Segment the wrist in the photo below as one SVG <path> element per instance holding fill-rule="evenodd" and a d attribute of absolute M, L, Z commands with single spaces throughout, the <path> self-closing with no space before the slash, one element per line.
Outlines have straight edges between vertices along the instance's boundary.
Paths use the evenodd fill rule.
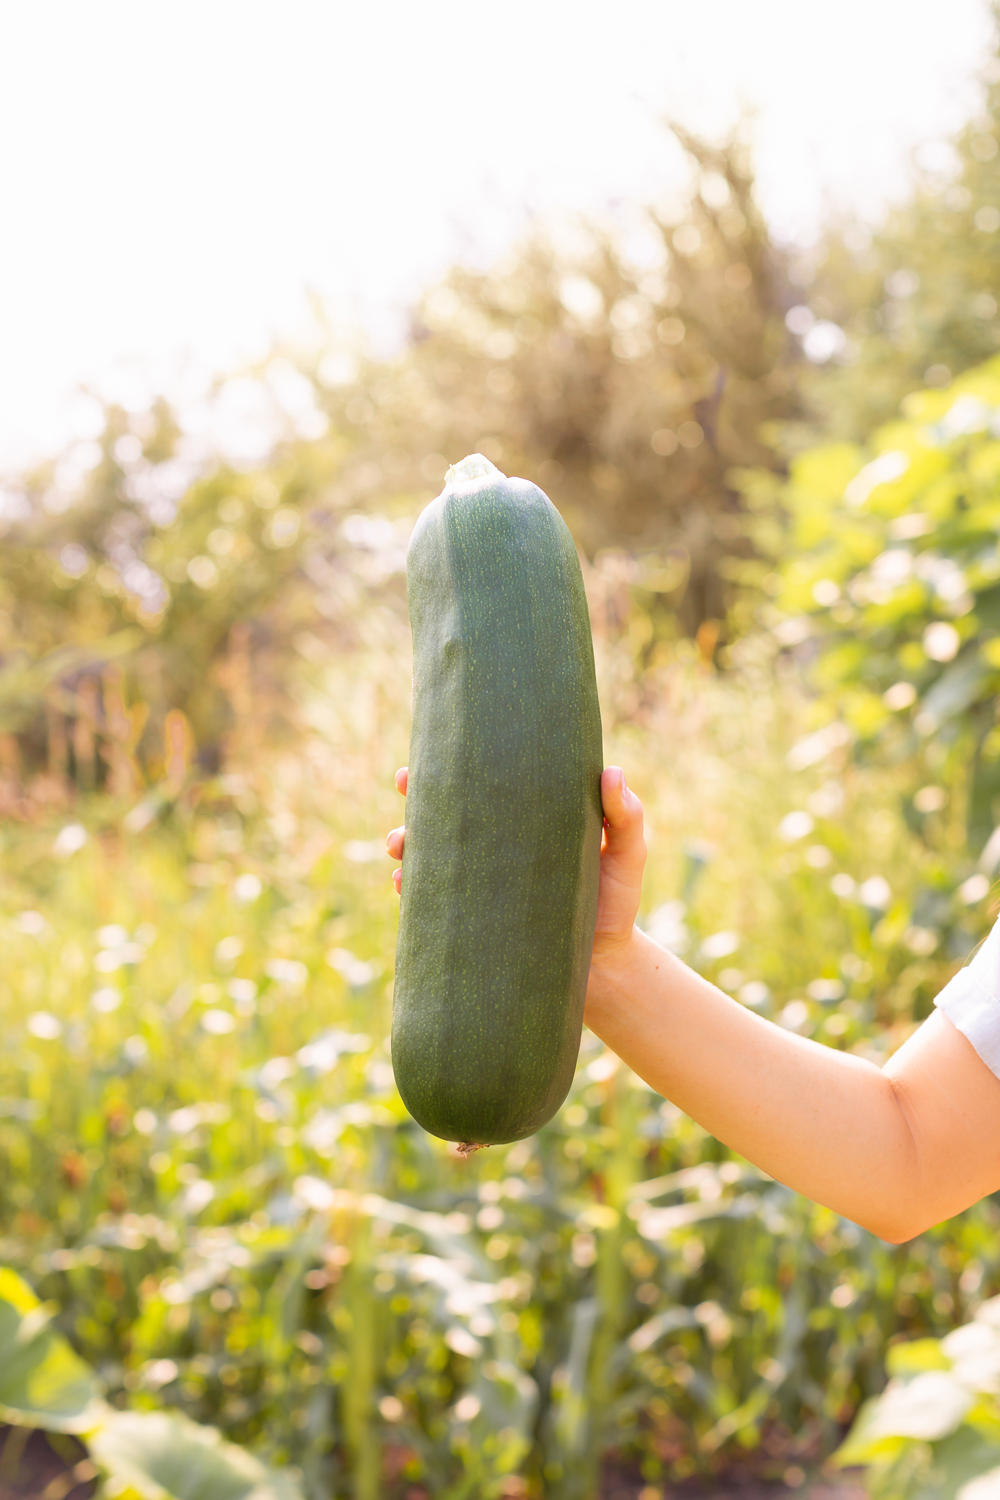
<path fill-rule="evenodd" d="M 617 932 L 596 932 L 593 944 L 591 966 L 616 971 L 621 968 L 638 946 L 640 939 L 639 929 L 633 925 L 628 930 Z"/>
<path fill-rule="evenodd" d="M 599 933 L 595 935 L 589 975 L 587 995 L 588 1025 L 590 1014 L 613 1004 L 615 997 L 628 987 L 628 974 L 634 965 L 642 939 L 635 926 L 623 933 Z"/>

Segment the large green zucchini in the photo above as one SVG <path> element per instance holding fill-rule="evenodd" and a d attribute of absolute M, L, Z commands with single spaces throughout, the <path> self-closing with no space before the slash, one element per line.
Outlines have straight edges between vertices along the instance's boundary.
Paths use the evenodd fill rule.
<path fill-rule="evenodd" d="M 602 737 L 589 618 L 577 553 L 567 527 L 543 491 L 525 480 L 509 478 L 476 454 L 450 470 L 443 493 L 420 515 L 408 548 L 407 579 L 414 657 L 413 709 L 400 918 L 393 1004 L 392 1060 L 401 1097 L 414 1118 L 433 1135 L 471 1145 L 509 1142 L 532 1134 L 555 1113 L 568 1091 L 576 1063 L 595 924 L 602 822 L 600 791 Z"/>

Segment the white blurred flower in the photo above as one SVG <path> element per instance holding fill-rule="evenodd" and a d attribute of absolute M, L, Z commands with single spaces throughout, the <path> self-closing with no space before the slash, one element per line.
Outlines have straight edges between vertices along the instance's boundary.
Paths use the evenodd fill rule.
<path fill-rule="evenodd" d="M 268 961 L 264 966 L 264 970 L 267 976 L 276 982 L 292 990 L 300 990 L 304 987 L 308 979 L 308 970 L 305 964 L 296 960 L 277 958 Z"/>
<path fill-rule="evenodd" d="M 32 1036 L 44 1040 L 54 1040 L 60 1037 L 63 1029 L 62 1024 L 54 1015 L 45 1011 L 38 1011 L 29 1016 L 27 1022 L 27 1029 Z"/>
<path fill-rule="evenodd" d="M 802 770 L 823 760 L 836 749 L 846 745 L 850 739 L 850 731 L 842 723 L 833 723 L 824 728 L 802 738 L 793 745 L 787 756 L 787 766 L 793 770 Z"/>
<path fill-rule="evenodd" d="M 327 964 L 342 975 L 351 988 L 363 988 L 375 978 L 379 972 L 377 964 L 362 960 L 347 949 L 335 948 L 327 952 L 326 959 Z"/>
<path fill-rule="evenodd" d="M 807 987 L 807 992 L 812 999 L 822 1003 L 834 1002 L 843 996 L 845 987 L 840 980 L 828 978 L 820 978 L 811 982 Z"/>
<path fill-rule="evenodd" d="M 53 852 L 57 857 L 64 858 L 69 856 L 83 848 L 89 838 L 85 829 L 80 823 L 73 823 L 65 826 L 58 834 L 53 847 Z"/>
<path fill-rule="evenodd" d="M 990 888 L 990 882 L 986 875 L 978 873 L 968 878 L 959 886 L 957 894 L 963 903 L 969 905 L 976 904 L 988 895 Z"/>
<path fill-rule="evenodd" d="M 260 1069 L 258 1075 L 262 1087 L 269 1091 L 273 1091 L 283 1082 L 292 1077 L 296 1070 L 296 1064 L 289 1057 L 277 1056 L 268 1060 Z"/>
<path fill-rule="evenodd" d="M 821 844 L 810 845 L 805 852 L 805 862 L 810 868 L 818 870 L 828 868 L 833 861 L 833 855 L 827 847 Z"/>
<path fill-rule="evenodd" d="M 176 1380 L 180 1374 L 178 1365 L 172 1359 L 157 1359 L 148 1362 L 144 1365 L 141 1372 L 143 1385 L 147 1388 L 153 1390 L 158 1390 Z"/>
<path fill-rule="evenodd" d="M 689 931 L 683 920 L 686 913 L 686 905 L 681 901 L 675 900 L 664 903 L 653 911 L 646 920 L 645 930 L 652 939 L 662 947 L 676 954 L 682 954 L 687 950 L 690 940 Z"/>
<path fill-rule="evenodd" d="M 320 1074 L 330 1072 L 342 1054 L 363 1052 L 371 1045 L 369 1037 L 365 1034 L 349 1032 L 334 1028 L 319 1034 L 297 1052 L 297 1060 L 301 1066 Z"/>
<path fill-rule="evenodd" d="M 839 585 L 833 580 L 824 578 L 817 581 L 812 588 L 812 596 L 816 603 L 823 607 L 830 607 L 839 600 L 841 592 Z"/>
<path fill-rule="evenodd" d="M 250 873 L 244 873 L 237 877 L 233 889 L 238 900 L 244 903 L 250 903 L 258 899 L 262 892 L 263 888 L 262 882 L 257 875 Z"/>
<path fill-rule="evenodd" d="M 205 1179 L 196 1179 L 187 1188 L 182 1199 L 182 1211 L 187 1214 L 194 1215 L 200 1214 L 213 1200 L 216 1195 L 216 1190 L 213 1184 Z"/>
<path fill-rule="evenodd" d="M 820 364 L 827 362 L 845 349 L 847 341 L 844 331 L 840 326 L 829 320 L 819 320 L 805 334 L 802 341 L 803 351 L 811 362 Z"/>
<path fill-rule="evenodd" d="M 740 935 L 732 931 L 721 931 L 707 937 L 701 945 L 701 953 L 704 958 L 711 960 L 715 960 L 727 957 L 736 952 L 740 945 Z"/>
<path fill-rule="evenodd" d="M 944 621 L 937 621 L 930 624 L 926 629 L 923 636 L 923 644 L 925 652 L 930 659 L 941 663 L 950 661 L 957 655 L 960 645 L 960 637 L 955 627 Z"/>
<path fill-rule="evenodd" d="M 883 701 L 890 710 L 896 712 L 909 707 L 916 701 L 917 695 L 916 689 L 911 682 L 901 681 L 892 685 L 883 695 Z"/>
<path fill-rule="evenodd" d="M 891 889 L 883 876 L 873 876 L 862 883 L 858 889 L 858 898 L 863 905 L 873 910 L 885 910 L 889 905 L 892 898 Z"/>
<path fill-rule="evenodd" d="M 368 863 L 377 861 L 385 857 L 386 851 L 384 840 L 376 839 L 372 840 L 351 840 L 344 843 L 342 853 L 348 861 L 356 863 Z"/>
<path fill-rule="evenodd" d="M 221 966 L 228 966 L 234 963 L 243 951 L 244 947 L 243 939 L 235 935 L 230 935 L 219 940 L 215 948 L 215 962 Z"/>
<path fill-rule="evenodd" d="M 779 837 L 789 842 L 799 840 L 812 832 L 815 826 L 813 817 L 807 812 L 800 810 L 789 813 L 782 818 L 778 826 Z"/>
<path fill-rule="evenodd" d="M 769 987 L 760 980 L 746 982 L 739 990 L 739 998 L 743 1004 L 755 1009 L 762 1007 L 770 997 Z"/>
<path fill-rule="evenodd" d="M 235 978 L 228 981 L 227 990 L 234 1003 L 237 1013 L 244 1015 L 253 1014 L 256 1009 L 257 986 L 254 981 L 243 978 Z"/>
<path fill-rule="evenodd" d="M 482 1345 L 463 1329 L 456 1327 L 449 1330 L 445 1340 L 455 1351 L 473 1358 L 482 1352 Z M 481 1411 L 481 1400 L 471 1392 L 460 1398 L 453 1409 L 455 1418 L 460 1422 L 471 1422 Z"/>
<path fill-rule="evenodd" d="M 304 1175 L 295 1179 L 293 1186 L 294 1196 L 302 1206 L 317 1212 L 328 1212 L 333 1206 L 336 1200 L 335 1192 L 328 1182 L 313 1175 Z"/>
<path fill-rule="evenodd" d="M 209 1034 L 219 1036 L 228 1034 L 235 1030 L 237 1024 L 233 1014 L 220 1009 L 210 1009 L 205 1011 L 201 1019 L 202 1028 Z"/>
<path fill-rule="evenodd" d="M 127 943 L 129 935 L 126 929 L 118 924 L 109 924 L 98 929 L 95 935 L 102 947 L 107 948 L 119 947 Z"/>
<path fill-rule="evenodd" d="M 110 986 L 104 986 L 94 991 L 91 996 L 90 1003 L 93 1010 L 100 1014 L 109 1014 L 119 1008 L 122 1002 L 122 995 L 120 991 Z"/>
<path fill-rule="evenodd" d="M 927 956 L 935 951 L 939 942 L 938 935 L 932 930 L 922 926 L 915 925 L 906 929 L 903 936 L 904 943 L 909 950 L 917 956 Z"/>

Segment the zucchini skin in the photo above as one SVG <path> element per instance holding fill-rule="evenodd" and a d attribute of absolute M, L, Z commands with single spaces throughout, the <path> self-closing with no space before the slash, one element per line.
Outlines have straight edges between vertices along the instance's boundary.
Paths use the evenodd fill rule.
<path fill-rule="evenodd" d="M 414 688 L 402 888 L 393 1003 L 392 1060 L 400 1095 L 411 1114 L 432 1135 L 464 1143 L 501 1144 L 531 1135 L 553 1116 L 568 1092 L 577 1060 L 596 916 L 602 826 L 602 733 L 588 610 L 576 548 L 559 513 L 538 486 L 494 472 L 449 486 L 419 517 L 407 553 L 407 586 L 413 638 Z"/>

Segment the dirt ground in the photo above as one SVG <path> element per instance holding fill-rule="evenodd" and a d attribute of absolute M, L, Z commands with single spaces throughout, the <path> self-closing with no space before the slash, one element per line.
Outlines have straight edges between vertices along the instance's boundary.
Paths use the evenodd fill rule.
<path fill-rule="evenodd" d="M 78 1440 L 0 1425 L 0 1500 L 90 1500 L 96 1490 L 96 1472 Z M 805 1477 L 799 1486 L 764 1484 L 756 1480 L 720 1477 L 716 1482 L 692 1481 L 665 1489 L 662 1500 L 868 1500 L 859 1475 L 846 1474 L 833 1481 L 823 1476 Z M 635 1476 L 605 1472 L 601 1500 L 650 1500 L 661 1493 L 655 1488 L 648 1489 Z"/>
<path fill-rule="evenodd" d="M 641 1481 L 629 1476 L 605 1473 L 600 1500 L 652 1500 L 662 1494 L 664 1500 L 869 1500 L 860 1471 L 842 1474 L 832 1480 L 826 1475 L 805 1476 L 801 1484 L 792 1487 L 783 1483 L 769 1483 L 739 1475 L 723 1475 L 714 1480 L 691 1480 L 679 1485 L 646 1488 Z"/>
<path fill-rule="evenodd" d="M 96 1471 L 87 1457 L 85 1449 L 76 1439 L 0 1424 L 0 1500 L 90 1500 L 96 1489 Z"/>

